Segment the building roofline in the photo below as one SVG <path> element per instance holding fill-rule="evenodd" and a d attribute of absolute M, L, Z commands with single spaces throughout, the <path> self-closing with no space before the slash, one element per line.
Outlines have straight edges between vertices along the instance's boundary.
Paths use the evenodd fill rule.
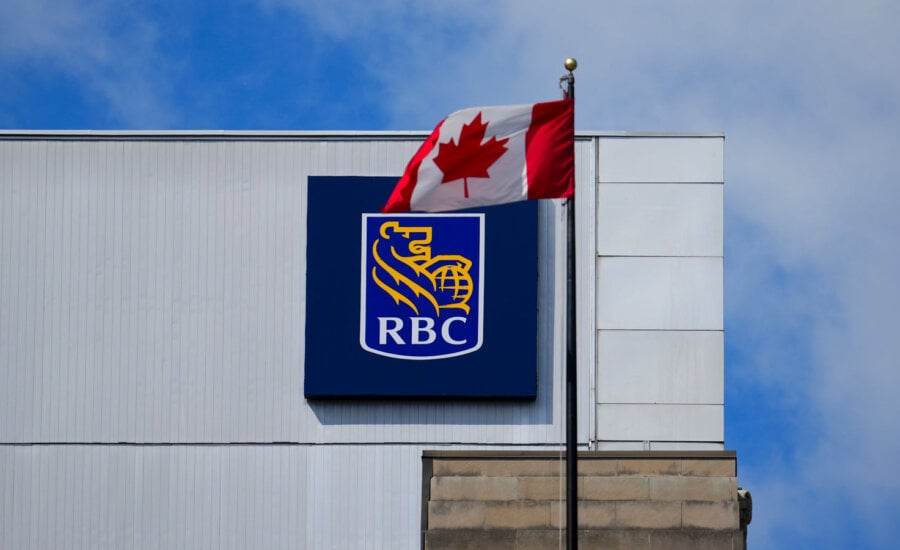
<path fill-rule="evenodd" d="M 426 138 L 430 132 L 426 131 L 270 131 L 228 130 L 8 130 L 0 129 L 0 140 L 177 140 L 192 140 L 213 141 L 218 140 L 301 141 L 324 140 L 340 141 L 373 140 L 418 140 Z M 576 140 L 609 137 L 630 137 L 641 138 L 656 137 L 679 138 L 724 138 L 724 133 L 647 132 L 602 131 L 576 131 Z"/>

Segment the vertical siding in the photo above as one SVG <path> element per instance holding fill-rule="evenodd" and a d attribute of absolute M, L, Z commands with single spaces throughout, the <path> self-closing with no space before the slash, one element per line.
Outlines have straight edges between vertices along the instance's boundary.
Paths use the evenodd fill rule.
<path fill-rule="evenodd" d="M 576 143 L 576 180 L 577 198 L 575 206 L 576 212 L 576 316 L 577 326 L 576 339 L 577 343 L 578 419 L 578 441 L 594 440 L 595 428 L 595 416 L 591 408 L 596 399 L 596 326 L 594 308 L 590 306 L 596 302 L 597 278 L 595 256 L 595 240 L 598 215 L 596 208 L 596 195 L 597 165 L 596 160 L 598 139 Z M 565 399 L 561 395 L 559 402 L 563 407 Z M 562 343 L 559 347 L 564 350 L 566 344 Z"/>
<path fill-rule="evenodd" d="M 0 424 L 0 442 L 121 442 L 198 443 L 295 441 L 304 443 L 371 442 L 558 443 L 561 439 L 562 314 L 564 270 L 564 215 L 557 203 L 542 204 L 541 280 L 539 341 L 555 343 L 539 352 L 537 401 L 516 403 L 332 402 L 309 403 L 302 397 L 306 224 L 305 199 L 306 175 L 398 175 L 418 145 L 415 140 L 279 141 L 239 140 L 109 140 L 0 140 L 2 212 L 0 295 L 3 306 L 0 322 L 0 399 L 11 421 Z M 593 193 L 592 141 L 579 141 L 576 172 L 582 189 Z M 586 345 L 581 380 L 588 382 L 594 347 Z M 582 288 L 590 290 L 592 266 L 585 262 Z M 579 206 L 585 222 L 592 216 L 591 200 Z M 582 403 L 590 402 L 589 383 L 582 386 Z M 579 317 L 591 318 L 586 307 Z M 581 437 L 587 442 L 587 421 Z M 593 337 L 586 329 L 583 342 Z"/>
<path fill-rule="evenodd" d="M 100 549 L 105 548 L 363 548 L 378 549 L 413 548 L 419 544 L 422 446 L 244 445 L 206 446 L 60 445 L 22 446 L 0 446 L 0 548 Z"/>

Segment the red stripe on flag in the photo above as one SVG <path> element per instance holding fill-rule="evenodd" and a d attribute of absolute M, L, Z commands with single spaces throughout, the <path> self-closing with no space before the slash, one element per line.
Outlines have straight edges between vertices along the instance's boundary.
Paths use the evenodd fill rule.
<path fill-rule="evenodd" d="M 555 198 L 568 198 L 574 196 L 574 99 L 566 99 L 558 101 L 537 103 L 533 106 L 532 121 L 525 138 L 527 172 L 528 178 L 528 199 Z"/>
<path fill-rule="evenodd" d="M 435 147 L 439 138 L 441 128 L 444 121 L 442 120 L 436 127 L 410 161 L 388 200 L 382 210 L 383 213 L 395 212 L 407 212 L 411 209 L 410 204 L 412 195 L 417 183 L 419 167 L 424 159 Z"/>

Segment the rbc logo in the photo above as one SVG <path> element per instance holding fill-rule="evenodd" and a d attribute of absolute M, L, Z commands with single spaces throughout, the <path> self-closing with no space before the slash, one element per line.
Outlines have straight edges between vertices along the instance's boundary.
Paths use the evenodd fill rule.
<path fill-rule="evenodd" d="M 447 358 L 473 352 L 480 348 L 482 343 L 484 216 L 480 214 L 417 215 L 413 214 L 362 214 L 362 262 L 360 344 L 368 352 L 395 358 L 418 360 Z"/>

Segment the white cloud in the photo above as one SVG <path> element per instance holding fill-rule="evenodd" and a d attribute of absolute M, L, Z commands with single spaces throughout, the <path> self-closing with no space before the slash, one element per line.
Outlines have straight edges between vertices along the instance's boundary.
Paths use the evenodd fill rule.
<path fill-rule="evenodd" d="M 143 19 L 134 6 L 105 1 L 83 2 L 72 0 L 6 0 L 0 4 L 0 65 L 9 68 L 28 67 L 35 71 L 47 74 L 58 71 L 74 79 L 92 103 L 105 105 L 112 118 L 127 127 L 161 128 L 171 125 L 177 118 L 177 110 L 167 99 L 168 81 L 162 67 L 168 62 L 158 53 L 159 31 L 152 23 Z"/>

